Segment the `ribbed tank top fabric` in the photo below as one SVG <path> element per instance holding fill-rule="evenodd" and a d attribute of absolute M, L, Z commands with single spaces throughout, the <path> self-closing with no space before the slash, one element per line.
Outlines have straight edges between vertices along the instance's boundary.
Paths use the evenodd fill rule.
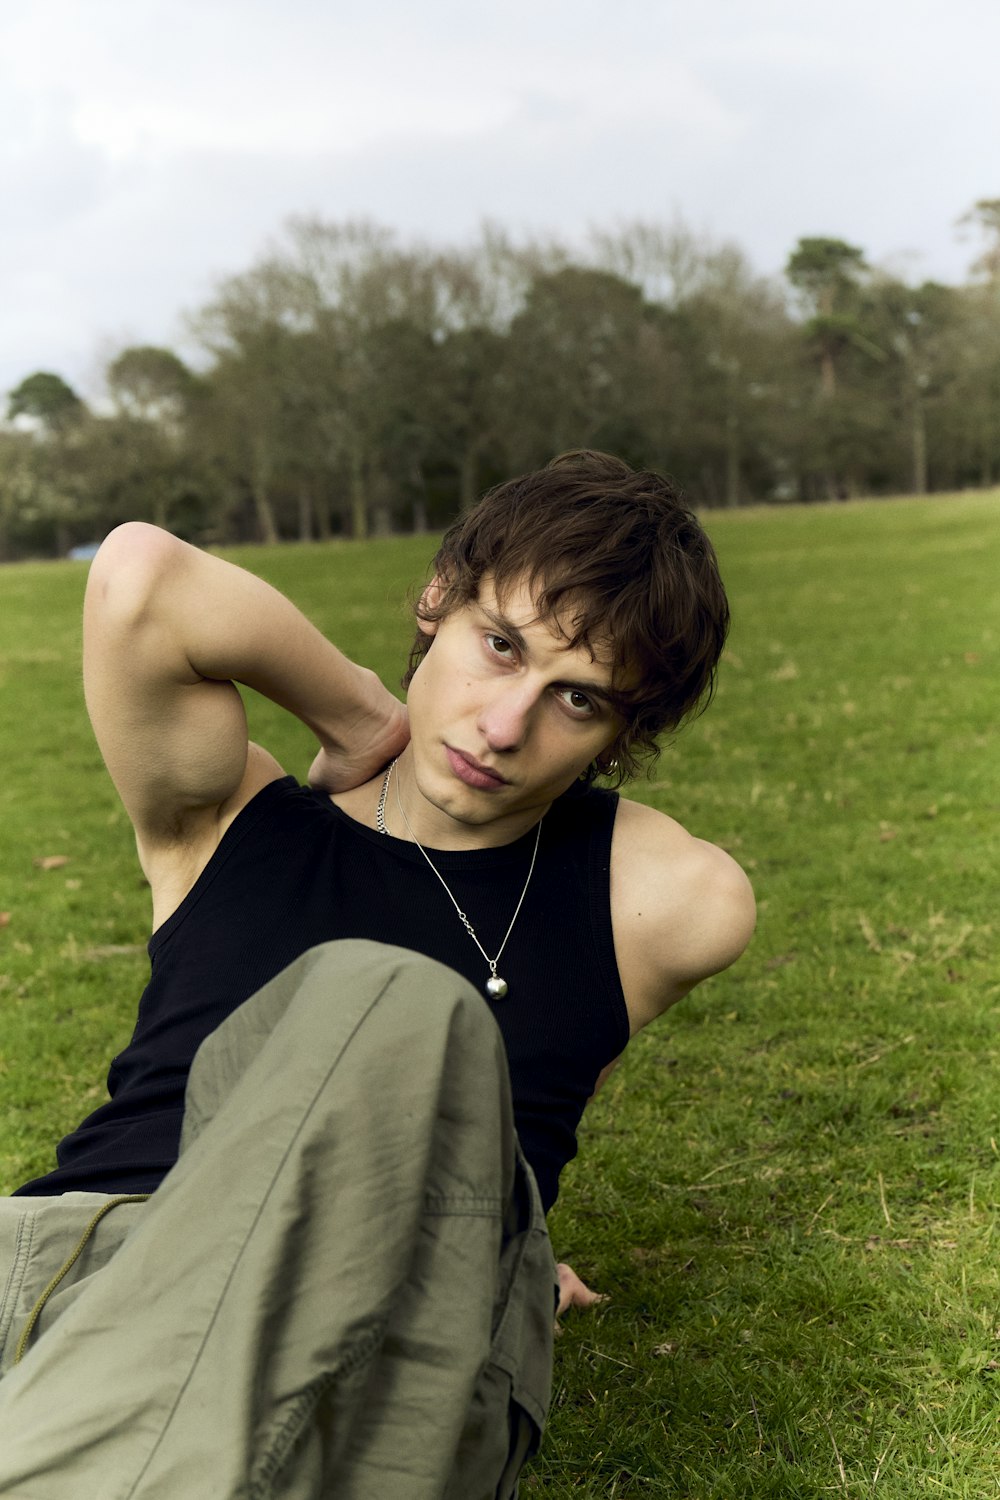
<path fill-rule="evenodd" d="M 187 1077 L 197 1047 L 232 1011 L 308 948 L 333 939 L 367 938 L 420 951 L 465 975 L 492 1009 L 506 1044 L 518 1132 L 547 1208 L 555 1201 L 560 1170 L 576 1153 L 576 1127 L 600 1070 L 628 1043 L 629 1024 L 614 955 L 609 896 L 610 847 L 618 796 L 577 786 L 555 802 L 544 820 L 534 875 L 498 970 L 510 987 L 505 999 L 492 1003 L 483 992 L 489 969 L 415 845 L 371 830 L 347 816 L 327 798 L 287 777 L 266 786 L 237 816 L 190 893 L 150 940 L 151 978 L 142 996 L 131 1042 L 110 1064 L 107 1101 L 57 1147 L 58 1169 L 19 1188 L 21 1196 L 71 1191 L 153 1192 L 177 1158 Z M 491 956 L 501 944 L 529 868 L 535 829 L 513 843 L 493 850 L 429 851 Z"/>

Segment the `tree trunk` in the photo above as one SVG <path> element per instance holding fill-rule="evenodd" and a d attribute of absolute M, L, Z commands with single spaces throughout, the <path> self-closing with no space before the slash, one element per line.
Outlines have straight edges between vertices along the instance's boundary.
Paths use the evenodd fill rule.
<path fill-rule="evenodd" d="M 477 442 L 471 440 L 466 446 L 462 454 L 459 476 L 460 480 L 460 506 L 463 513 L 472 509 L 478 497 L 479 446 Z"/>
<path fill-rule="evenodd" d="M 279 539 L 275 518 L 268 490 L 268 483 L 270 468 L 266 457 L 258 447 L 250 478 L 250 488 L 260 540 L 266 545 L 275 545 Z"/>
<path fill-rule="evenodd" d="M 312 540 L 313 530 L 313 509 L 311 492 L 307 486 L 301 485 L 298 494 L 298 534 L 300 542 L 307 542 Z"/>
<path fill-rule="evenodd" d="M 260 540 L 266 545 L 275 545 L 279 539 L 272 505 L 266 489 L 256 478 L 252 484 L 251 491 Z"/>
<path fill-rule="evenodd" d="M 421 464 L 418 458 L 414 458 L 412 465 L 411 475 L 414 488 L 413 509 L 413 534 L 424 534 L 428 529 L 428 514 L 426 484 Z"/>
<path fill-rule="evenodd" d="M 356 450 L 351 453 L 349 494 L 350 500 L 351 534 L 355 540 L 366 540 L 369 533 L 369 522 L 368 507 L 362 463 L 359 455 Z"/>
<path fill-rule="evenodd" d="M 316 528 L 318 539 L 322 541 L 328 541 L 332 534 L 330 498 L 328 494 L 324 488 L 315 502 L 315 510 Z"/>
<path fill-rule="evenodd" d="M 836 375 L 833 354 L 829 349 L 824 349 L 821 354 L 820 363 L 821 389 L 825 399 L 832 399 L 836 393 Z"/>
<path fill-rule="evenodd" d="M 739 505 L 740 495 L 740 436 L 738 419 L 734 413 L 729 413 L 726 419 L 726 457 L 725 502 L 726 507 L 735 507 Z"/>
<path fill-rule="evenodd" d="M 379 472 L 370 478 L 371 504 L 371 532 L 377 536 L 389 536 L 392 531 L 392 510 L 390 486 L 385 475 Z"/>
<path fill-rule="evenodd" d="M 979 428 L 980 448 L 980 482 L 983 488 L 989 488 L 993 483 L 992 440 L 993 435 L 988 424 Z"/>
<path fill-rule="evenodd" d="M 928 476 L 927 471 L 927 452 L 925 416 L 922 402 L 918 394 L 913 401 L 911 434 L 912 444 L 912 489 L 914 494 L 923 495 L 927 493 Z"/>
<path fill-rule="evenodd" d="M 713 465 L 707 463 L 702 466 L 701 474 L 703 498 L 704 504 L 709 508 L 715 508 L 719 503 L 719 492 L 716 480 L 716 473 Z"/>

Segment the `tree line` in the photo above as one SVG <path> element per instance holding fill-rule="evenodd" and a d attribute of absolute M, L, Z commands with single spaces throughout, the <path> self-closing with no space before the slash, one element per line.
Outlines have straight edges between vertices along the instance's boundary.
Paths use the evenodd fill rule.
<path fill-rule="evenodd" d="M 57 373 L 36 370 L 10 392 L 0 438 L 0 558 L 64 553 L 71 545 L 99 539 L 122 519 L 149 519 L 200 542 L 357 537 L 444 525 L 488 485 L 572 447 L 597 447 L 671 474 L 697 506 L 798 502 L 987 485 L 1000 481 L 1000 200 L 981 200 L 966 217 L 982 247 L 965 284 L 912 283 L 869 264 L 862 249 L 835 238 L 803 237 L 790 252 L 782 279 L 759 276 L 736 245 L 707 244 L 684 228 L 641 224 L 593 236 L 585 255 L 554 241 L 517 244 L 493 226 L 468 250 L 402 244 L 391 231 L 368 224 L 293 219 L 277 245 L 246 271 L 223 280 L 188 325 L 197 356 L 186 362 L 171 348 L 127 347 L 107 363 L 103 394 L 89 406 Z"/>

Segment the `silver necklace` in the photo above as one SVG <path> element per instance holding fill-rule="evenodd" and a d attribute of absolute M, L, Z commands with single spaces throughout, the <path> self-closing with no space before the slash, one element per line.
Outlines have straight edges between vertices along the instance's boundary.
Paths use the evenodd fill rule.
<path fill-rule="evenodd" d="M 400 802 L 398 777 L 396 783 L 396 801 L 401 818 L 412 840 L 449 897 L 458 917 L 488 965 L 491 974 L 485 983 L 485 992 L 490 999 L 501 1000 L 508 994 L 508 984 L 497 972 L 497 966 L 521 910 L 533 873 L 539 846 L 543 819 L 539 820 L 534 847 L 527 877 L 514 913 L 498 952 L 492 960 L 487 954 L 466 914 L 461 908 L 447 883 L 413 832 Z M 376 828 L 379 833 L 388 835 L 385 819 L 385 805 L 393 770 L 396 764 L 395 760 L 389 765 L 382 784 L 376 811 Z"/>

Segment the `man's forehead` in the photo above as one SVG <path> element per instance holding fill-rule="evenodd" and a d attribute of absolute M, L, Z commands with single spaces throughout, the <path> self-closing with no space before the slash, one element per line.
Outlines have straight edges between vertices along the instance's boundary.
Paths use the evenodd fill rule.
<path fill-rule="evenodd" d="M 522 577 L 499 586 L 489 574 L 481 580 L 477 602 L 485 612 L 506 625 L 523 632 L 536 625 L 545 628 L 564 650 L 579 650 L 596 666 L 605 669 L 610 680 L 615 664 L 615 653 L 610 636 L 595 636 L 590 632 L 581 634 L 581 624 L 586 612 L 584 599 L 565 593 L 556 609 L 546 608 L 544 601 L 545 581 Z"/>

